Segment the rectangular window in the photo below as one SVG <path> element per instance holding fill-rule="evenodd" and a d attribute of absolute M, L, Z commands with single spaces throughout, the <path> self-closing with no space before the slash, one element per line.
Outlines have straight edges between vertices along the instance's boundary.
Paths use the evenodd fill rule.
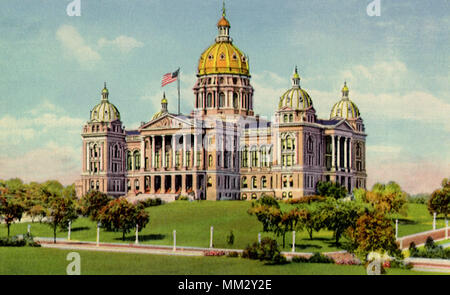
<path fill-rule="evenodd" d="M 191 153 L 190 151 L 186 151 L 186 166 L 189 167 L 190 167 L 191 163 L 190 164 L 191 158 Z"/>
<path fill-rule="evenodd" d="M 197 152 L 197 164 L 195 164 L 199 167 L 201 163 L 201 152 Z"/>
<path fill-rule="evenodd" d="M 178 167 L 180 166 L 180 152 L 176 152 L 175 157 L 175 166 Z"/>

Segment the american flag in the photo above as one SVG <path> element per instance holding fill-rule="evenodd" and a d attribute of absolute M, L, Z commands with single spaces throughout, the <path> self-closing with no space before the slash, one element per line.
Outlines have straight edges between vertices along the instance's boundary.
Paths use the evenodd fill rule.
<path fill-rule="evenodd" d="M 176 71 L 172 73 L 168 73 L 164 75 L 163 75 L 161 87 L 165 87 L 164 86 L 177 80 L 178 79 L 179 71 L 181 69 L 177 69 Z"/>

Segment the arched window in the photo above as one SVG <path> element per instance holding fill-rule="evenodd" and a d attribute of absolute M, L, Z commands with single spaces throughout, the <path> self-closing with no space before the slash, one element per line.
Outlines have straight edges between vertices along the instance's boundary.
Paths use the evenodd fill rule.
<path fill-rule="evenodd" d="M 292 198 L 293 197 L 293 193 L 291 192 L 288 193 L 288 198 Z"/>
<path fill-rule="evenodd" d="M 265 146 L 264 145 L 261 149 L 261 165 L 262 167 L 266 167 L 268 166 L 267 155 L 267 147 Z"/>
<path fill-rule="evenodd" d="M 289 117 L 289 122 L 293 122 L 293 114 L 290 114 Z"/>
<path fill-rule="evenodd" d="M 97 158 L 98 156 L 98 146 L 95 144 L 93 148 L 94 153 L 94 157 Z"/>
<path fill-rule="evenodd" d="M 359 157 L 361 156 L 361 147 L 359 143 L 356 145 L 356 156 Z"/>
<path fill-rule="evenodd" d="M 134 184 L 136 192 L 137 191 L 139 191 L 140 186 L 139 181 L 140 180 L 136 179 Z"/>
<path fill-rule="evenodd" d="M 252 193 L 251 198 L 254 199 L 252 200 L 257 199 L 257 197 L 256 193 Z"/>
<path fill-rule="evenodd" d="M 132 164 L 132 155 L 130 151 L 128 151 L 127 154 L 127 170 L 129 171 L 133 169 Z"/>
<path fill-rule="evenodd" d="M 222 91 L 219 95 L 219 107 L 224 107 L 225 105 L 225 95 Z"/>
<path fill-rule="evenodd" d="M 208 108 L 212 107 L 212 95 L 213 94 L 209 93 L 207 95 L 207 106 Z"/>
<path fill-rule="evenodd" d="M 208 166 L 211 167 L 212 167 L 213 163 L 213 156 L 211 155 L 209 155 L 208 160 Z"/>
<path fill-rule="evenodd" d="M 97 179 L 96 186 L 96 190 L 99 191 L 100 187 L 99 181 Z"/>
<path fill-rule="evenodd" d="M 262 176 L 261 179 L 261 188 L 265 188 L 267 187 L 267 183 L 266 176 Z"/>
<path fill-rule="evenodd" d="M 247 188 L 248 186 L 247 181 L 247 177 L 243 176 L 245 177 L 242 177 L 242 188 Z"/>
<path fill-rule="evenodd" d="M 313 152 L 313 141 L 311 136 L 308 136 L 307 143 L 307 151 L 309 152 Z"/>
<path fill-rule="evenodd" d="M 246 145 L 243 150 L 241 155 L 242 163 L 242 167 L 244 168 L 248 167 L 248 148 Z"/>
<path fill-rule="evenodd" d="M 287 193 L 285 191 L 284 193 L 283 191 L 282 196 L 283 199 L 287 197 Z"/>
<path fill-rule="evenodd" d="M 212 187 L 212 178 L 210 177 L 208 177 L 207 183 L 207 187 Z"/>
<path fill-rule="evenodd" d="M 286 113 L 283 117 L 283 122 L 286 122 L 284 123 L 288 122 L 288 116 Z"/>
<path fill-rule="evenodd" d="M 247 200 L 247 195 L 245 194 L 242 195 L 242 200 Z"/>
<path fill-rule="evenodd" d="M 94 190 L 95 186 L 93 179 L 90 184 L 91 191 L 92 190 Z"/>
<path fill-rule="evenodd" d="M 238 95 L 237 93 L 233 93 L 233 107 L 236 109 L 240 108 L 239 107 L 239 102 Z M 233 78 L 233 82 L 235 79 L 236 78 Z"/>
<path fill-rule="evenodd" d="M 134 154 L 134 165 L 135 170 L 139 170 L 140 168 L 140 153 L 137 151 L 135 151 Z"/>
<path fill-rule="evenodd" d="M 252 167 L 256 167 L 258 163 L 258 152 L 256 149 L 256 148 L 251 151 L 251 155 Z"/>
<path fill-rule="evenodd" d="M 127 190 L 130 191 L 131 191 L 131 181 L 129 180 L 127 180 Z"/>
<path fill-rule="evenodd" d="M 257 188 L 257 180 L 256 176 L 254 176 L 251 178 L 252 184 L 252 188 L 254 188 L 252 189 Z"/>

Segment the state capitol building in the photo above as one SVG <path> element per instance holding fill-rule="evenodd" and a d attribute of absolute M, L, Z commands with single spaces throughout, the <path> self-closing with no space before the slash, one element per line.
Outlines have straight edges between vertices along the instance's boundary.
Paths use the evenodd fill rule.
<path fill-rule="evenodd" d="M 148 121 L 135 130 L 124 130 L 119 110 L 111 103 L 106 85 L 101 92 L 101 101 L 91 110 L 90 119 L 82 128 L 82 174 L 76 185 L 77 195 L 82 196 L 90 190 L 98 190 L 115 197 L 128 196 L 168 197 L 189 196 L 194 199 L 209 200 L 243 200 L 258 199 L 263 193 L 280 199 L 298 198 L 315 193 L 315 186 L 318 181 L 333 181 L 342 185 L 351 193 L 353 188 L 366 188 L 366 164 L 365 128 L 357 106 L 350 100 L 348 86 L 344 84 L 341 98 L 331 107 L 329 120 L 317 118 L 312 99 L 300 83 L 300 77 L 296 68 L 291 78 L 293 86 L 280 96 L 272 122 L 254 114 L 255 97 L 252 85 L 248 59 L 244 53 L 235 46 L 230 36 L 230 24 L 224 12 L 217 25 L 218 33 L 215 42 L 202 53 L 198 61 L 197 80 L 193 88 L 193 110 L 189 115 L 168 113 L 168 99 L 163 95 L 161 102 L 161 109 Z"/>

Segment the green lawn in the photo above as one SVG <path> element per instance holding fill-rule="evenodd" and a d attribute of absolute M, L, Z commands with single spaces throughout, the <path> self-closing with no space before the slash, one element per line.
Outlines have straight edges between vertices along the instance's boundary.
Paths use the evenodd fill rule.
<path fill-rule="evenodd" d="M 408 216 L 394 215 L 393 218 L 399 218 L 399 237 L 430 230 L 432 230 L 433 224 L 433 216 L 429 214 L 426 204 L 420 204 L 408 203 Z M 437 218 L 436 223 L 436 228 L 441 228 L 445 227 L 445 220 L 442 218 Z"/>
<path fill-rule="evenodd" d="M 172 231 L 177 230 L 177 245 L 186 246 L 209 247 L 210 226 L 214 226 L 214 248 L 236 248 L 241 249 L 257 240 L 258 232 L 262 231 L 262 227 L 255 217 L 246 214 L 251 202 L 243 201 L 223 201 L 219 202 L 207 201 L 195 202 L 180 201 L 146 209 L 150 214 L 150 223 L 140 233 L 140 242 L 146 244 L 173 245 Z M 432 229 L 432 218 L 426 209 L 426 205 L 416 204 L 408 204 L 409 208 L 409 217 L 401 217 L 399 224 L 399 236 L 402 236 Z M 310 241 L 306 231 L 296 233 L 296 251 L 313 252 L 317 251 L 324 252 L 340 250 L 333 245 L 332 235 L 330 231 L 323 230 L 318 233 L 314 233 L 314 239 Z M 74 222 L 72 229 L 72 240 L 96 241 L 96 227 L 95 223 L 86 218 L 80 218 Z M 52 237 L 52 230 L 47 224 L 31 223 L 31 231 L 34 236 L 47 237 Z M 107 232 L 102 230 L 100 236 L 101 242 L 112 242 L 121 243 L 122 233 Z M 28 223 L 21 223 L 11 225 L 11 235 L 22 234 L 26 232 Z M 235 244 L 230 247 L 226 242 L 226 237 L 232 229 L 235 236 Z M 292 233 L 286 235 L 286 244 L 285 251 L 291 250 Z M 1 225 L 0 230 L 0 236 L 6 236 L 6 225 Z M 134 233 L 129 233 L 127 237 L 127 243 L 134 242 Z M 57 236 L 61 238 L 67 238 L 67 232 L 58 231 Z M 444 220 L 438 218 L 437 227 L 444 227 Z M 282 204 L 282 208 L 292 207 L 292 205 Z M 262 237 L 273 235 L 266 233 L 262 233 Z M 278 238 L 280 246 L 282 240 Z"/>
<path fill-rule="evenodd" d="M 209 247 L 210 226 L 214 226 L 214 248 L 232 248 L 241 249 L 258 240 L 258 232 L 262 231 L 262 227 L 255 216 L 250 216 L 247 212 L 251 202 L 227 201 L 217 202 L 209 201 L 195 202 L 180 201 L 146 209 L 150 215 L 150 223 L 139 233 L 141 244 L 173 245 L 173 230 L 177 230 L 177 245 L 186 246 Z M 310 241 L 306 231 L 296 234 L 296 250 L 308 252 L 321 251 L 334 251 L 339 249 L 333 246 L 332 233 L 326 230 L 314 234 L 314 239 Z M 95 223 L 86 218 L 79 218 L 72 224 L 71 240 L 96 241 L 96 227 Z M 45 237 L 53 237 L 52 228 L 45 224 L 31 223 L 31 231 L 34 236 Z M 100 237 L 101 242 L 122 242 L 122 233 L 109 232 L 101 230 Z M 11 225 L 11 235 L 26 233 L 28 223 L 21 223 Z M 226 238 L 231 229 L 234 233 L 235 239 L 234 245 L 230 247 L 226 242 Z M 286 250 L 291 250 L 292 233 L 286 235 Z M 134 233 L 129 233 L 127 237 L 127 243 L 134 242 L 135 238 Z M 0 229 L 0 236 L 6 236 L 6 228 L 3 224 Z M 58 231 L 57 237 L 67 238 L 67 232 Z M 262 233 L 262 237 L 273 235 L 269 233 Z M 281 246 L 282 239 L 278 239 Z"/>
<path fill-rule="evenodd" d="M 263 264 L 262 262 L 239 258 L 215 257 L 192 257 L 139 254 L 97 252 L 91 251 L 77 251 L 81 258 L 81 275 L 88 275 L 180 275 L 365 275 L 366 271 L 363 266 L 346 266 L 326 264 L 294 263 L 272 266 Z M 67 266 L 70 262 L 66 260 L 67 254 L 73 251 L 56 249 L 21 247 L 23 248 L 0 247 L 0 275 L 65 275 Z M 388 274 L 395 275 L 433 274 L 426 272 L 419 272 L 395 269 L 388 269 Z"/>

